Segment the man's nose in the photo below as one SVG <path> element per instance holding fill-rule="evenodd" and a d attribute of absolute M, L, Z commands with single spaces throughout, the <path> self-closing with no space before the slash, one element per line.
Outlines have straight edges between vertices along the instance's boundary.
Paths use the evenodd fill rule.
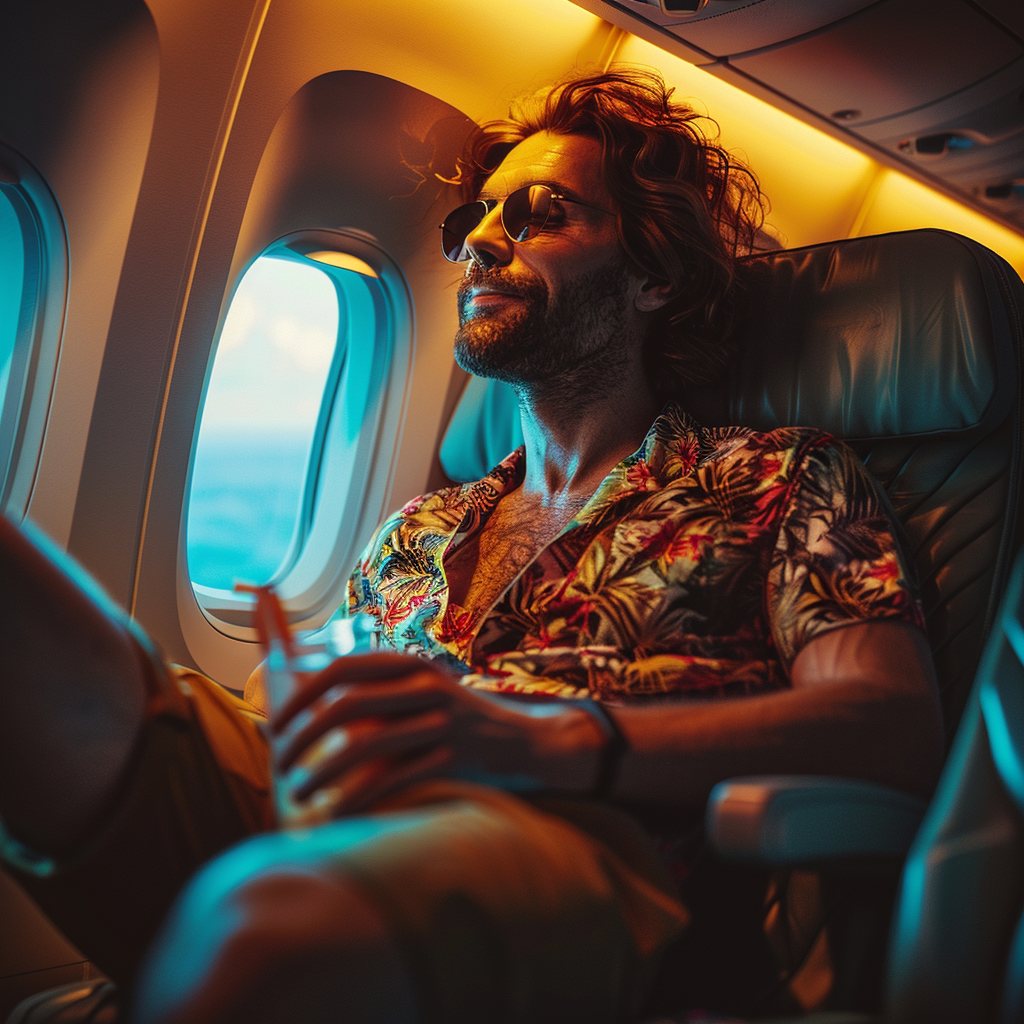
<path fill-rule="evenodd" d="M 504 266 L 510 263 L 513 257 L 513 244 L 504 230 L 501 220 L 501 203 L 485 215 L 478 225 L 467 235 L 466 247 L 473 261 L 485 271 L 497 266 Z"/>

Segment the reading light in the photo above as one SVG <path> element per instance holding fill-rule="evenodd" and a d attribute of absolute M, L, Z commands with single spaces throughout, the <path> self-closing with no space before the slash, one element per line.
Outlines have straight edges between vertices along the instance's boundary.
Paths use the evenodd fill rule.
<path fill-rule="evenodd" d="M 699 12 L 706 4 L 708 0 L 660 0 L 660 5 L 663 12 L 667 15 L 674 15 L 678 16 L 693 15 Z"/>
<path fill-rule="evenodd" d="M 367 262 L 351 254 L 334 250 L 323 250 L 304 254 L 307 258 L 317 262 L 364 275 L 376 279 L 380 275 Z"/>

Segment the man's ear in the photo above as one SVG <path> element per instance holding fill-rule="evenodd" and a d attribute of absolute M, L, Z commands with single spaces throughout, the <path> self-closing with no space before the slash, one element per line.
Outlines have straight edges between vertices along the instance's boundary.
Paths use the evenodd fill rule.
<path fill-rule="evenodd" d="M 634 302 L 637 309 L 643 312 L 653 312 L 661 308 L 673 297 L 674 291 L 673 287 L 669 282 L 655 278 L 647 278 L 641 285 L 635 296 Z"/>

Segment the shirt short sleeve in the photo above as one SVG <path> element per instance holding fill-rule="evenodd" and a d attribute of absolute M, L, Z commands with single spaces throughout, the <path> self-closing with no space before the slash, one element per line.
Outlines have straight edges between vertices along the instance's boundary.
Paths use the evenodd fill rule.
<path fill-rule="evenodd" d="M 813 435 L 801 448 L 771 561 L 766 592 L 768 618 L 775 646 L 787 671 L 806 642 L 830 629 L 858 622 L 898 619 L 923 628 L 924 622 L 914 583 L 898 540 L 898 528 L 884 492 L 850 449 L 826 435 Z"/>

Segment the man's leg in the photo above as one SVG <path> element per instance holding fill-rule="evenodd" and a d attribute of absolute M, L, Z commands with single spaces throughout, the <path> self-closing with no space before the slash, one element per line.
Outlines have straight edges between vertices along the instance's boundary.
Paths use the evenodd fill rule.
<path fill-rule="evenodd" d="M 291 1021 L 421 1021 L 449 1024 L 560 1024 L 629 1021 L 638 1010 L 662 947 L 681 929 L 686 916 L 657 873 L 653 851 L 634 855 L 645 840 L 627 816 L 593 804 L 572 820 L 600 825 L 591 833 L 516 797 L 480 786 L 441 780 L 413 787 L 375 807 L 373 814 L 304 831 L 255 837 L 213 860 L 190 882 L 153 949 L 139 986 L 134 1018 L 138 1024 L 284 1024 Z"/>
<path fill-rule="evenodd" d="M 123 616 L 65 556 L 53 549 L 48 557 L 4 517 L 0 516 L 0 616 L 4 636 L 0 646 L 0 820 L 10 836 L 40 854 L 62 854 L 79 842 L 105 808 L 122 777 L 139 735 L 147 696 L 144 663 L 137 643 L 131 638 Z M 35 538 L 41 547 L 52 547 L 41 537 Z"/>
<path fill-rule="evenodd" d="M 183 884 L 202 863 L 242 838 L 273 826 L 267 742 L 245 704 L 206 678 L 183 669 L 169 670 L 151 649 L 147 639 L 75 564 L 41 537 L 26 537 L 0 516 L 0 605 L 4 630 L 0 649 L 0 852 L 7 868 L 72 942 L 120 984 L 130 984 L 138 963 Z"/>
<path fill-rule="evenodd" d="M 402 951 L 379 909 L 356 884 L 331 868 L 331 853 L 321 849 L 321 863 L 311 863 L 293 848 L 294 838 L 287 835 L 253 839 L 217 859 L 190 884 L 156 945 L 149 970 L 145 971 L 133 1020 L 188 1024 L 260 1024 L 272 1021 L 282 1024 L 356 1021 L 360 1024 L 412 1024 L 420 1019 L 412 979 Z M 344 843 L 346 838 L 334 835 L 333 842 Z"/>

